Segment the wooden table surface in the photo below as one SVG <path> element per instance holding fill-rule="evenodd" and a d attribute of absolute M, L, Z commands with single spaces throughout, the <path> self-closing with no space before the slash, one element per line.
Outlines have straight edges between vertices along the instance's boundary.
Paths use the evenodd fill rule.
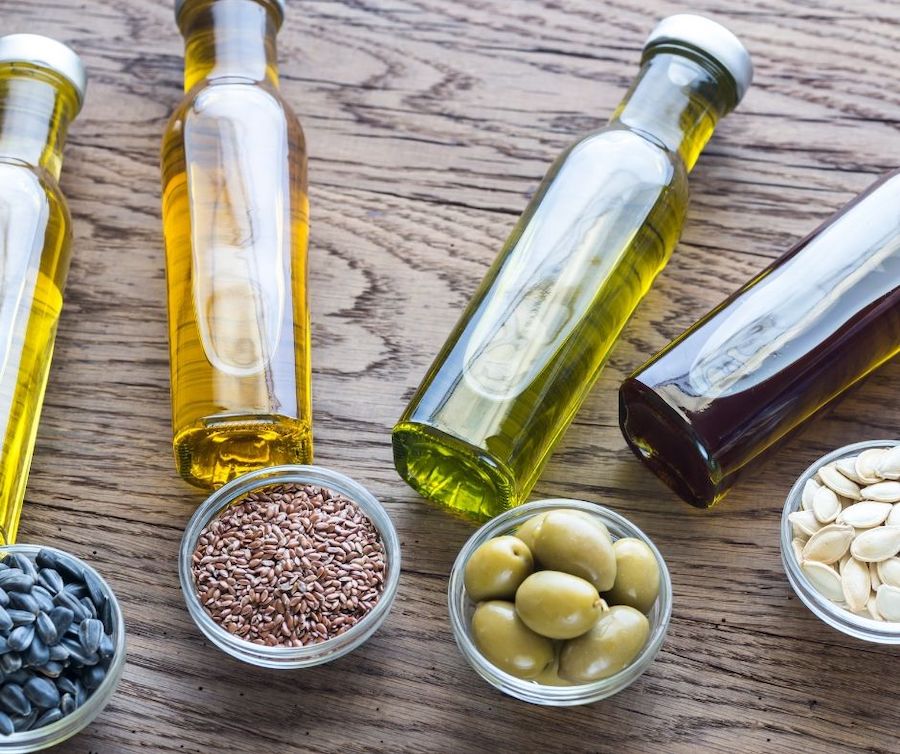
<path fill-rule="evenodd" d="M 892 2 L 752 0 L 740 3 L 699 0 L 689 7 L 724 20 L 747 44 L 756 64 L 756 80 L 738 111 L 722 123 L 692 176 L 692 203 L 683 240 L 618 344 L 602 377 L 537 487 L 534 497 L 567 496 L 601 502 L 627 515 L 655 539 L 671 567 L 675 599 L 670 633 L 656 662 L 633 686 L 606 702 L 573 709 L 537 708 L 505 697 L 474 675 L 453 644 L 444 601 L 448 570 L 472 527 L 428 506 L 401 483 L 392 467 L 389 430 L 547 167 L 563 146 L 606 120 L 637 70 L 641 43 L 657 19 L 685 8 L 664 0 L 295 0 L 279 39 L 283 89 L 304 122 L 311 154 L 311 280 L 316 460 L 358 478 L 386 503 L 403 541 L 404 567 L 398 598 L 385 626 L 364 648 L 324 668 L 281 673 L 242 666 L 206 643 L 187 615 L 178 585 L 176 555 L 183 527 L 203 496 L 177 479 L 171 457 L 164 273 L 159 204 L 158 145 L 167 118 L 181 96 L 182 47 L 169 0 L 0 0 L 3 32 L 41 32 L 71 43 L 85 58 L 92 78 L 85 109 L 71 131 L 62 183 L 75 219 L 73 262 L 19 540 L 58 546 L 88 559 L 109 579 L 122 601 L 129 632 L 128 661 L 118 692 L 94 724 L 58 751 L 241 754 L 380 751 L 476 752 L 899 752 L 898 651 L 854 641 L 824 626 L 793 596 L 780 564 L 778 530 L 783 499 L 793 479 L 821 453 L 849 442 L 898 436 L 900 364 L 888 365 L 790 443 L 780 455 L 713 512 L 696 511 L 678 500 L 631 457 L 617 428 L 615 390 L 626 374 L 878 176 L 900 162 L 900 9 Z"/>

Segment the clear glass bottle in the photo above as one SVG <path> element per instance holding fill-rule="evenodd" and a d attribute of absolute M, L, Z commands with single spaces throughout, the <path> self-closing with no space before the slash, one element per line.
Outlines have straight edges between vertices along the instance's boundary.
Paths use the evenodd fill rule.
<path fill-rule="evenodd" d="M 284 0 L 179 0 L 175 14 L 185 41 L 185 97 L 169 122 L 162 146 L 163 217 L 166 248 L 174 444 L 177 469 L 186 482 L 212 489 L 245 472 L 272 465 L 311 462 L 312 453 L 307 269 L 308 215 L 306 147 L 300 124 L 279 92 L 275 38 L 284 18 Z"/>
<path fill-rule="evenodd" d="M 68 207 L 58 185 L 67 128 L 82 106 L 87 77 L 81 60 L 69 47 L 49 38 L 28 34 L 18 34 L 0 37 L 0 425 L 3 435 L 0 457 L 0 542 L 6 545 L 15 541 L 51 360 L 69 264 L 71 232 Z"/>
<path fill-rule="evenodd" d="M 633 452 L 686 501 L 697 507 L 709 507 L 721 499 L 741 475 L 749 473 L 793 432 L 866 375 L 900 352 L 900 170 L 889 174 L 841 210 L 636 371 L 620 388 L 620 425 Z"/>
<path fill-rule="evenodd" d="M 469 516 L 484 519 L 525 501 L 553 449 L 589 391 L 625 323 L 671 255 L 682 226 L 688 202 L 687 176 L 720 119 L 735 107 L 752 80 L 750 57 L 734 34 L 700 16 L 679 15 L 662 20 L 644 46 L 641 71 L 608 125 L 574 144 L 553 164 L 393 432 L 395 466 L 402 477 L 421 494 Z"/>

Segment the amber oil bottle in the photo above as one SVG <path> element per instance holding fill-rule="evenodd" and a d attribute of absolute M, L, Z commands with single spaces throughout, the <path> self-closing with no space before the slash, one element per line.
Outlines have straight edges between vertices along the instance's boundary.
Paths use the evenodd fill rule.
<path fill-rule="evenodd" d="M 184 99 L 171 118 L 162 145 L 163 216 L 166 250 L 174 446 L 178 474 L 194 485 L 212 489 L 245 472 L 272 465 L 311 462 L 312 455 L 307 267 L 308 215 L 306 148 L 300 124 L 279 92 L 275 37 L 285 17 L 283 0 L 182 0 L 176 3 L 176 20 L 185 39 Z"/>

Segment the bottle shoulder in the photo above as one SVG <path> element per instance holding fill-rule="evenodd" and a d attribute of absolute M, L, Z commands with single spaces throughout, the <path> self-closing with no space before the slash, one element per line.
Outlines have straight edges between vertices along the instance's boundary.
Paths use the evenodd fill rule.
<path fill-rule="evenodd" d="M 48 204 L 58 206 L 60 211 L 68 217 L 68 204 L 55 177 L 44 169 L 21 160 L 0 155 L 0 202 L 8 206 L 13 204 L 22 210 L 32 207 L 39 211 Z"/>

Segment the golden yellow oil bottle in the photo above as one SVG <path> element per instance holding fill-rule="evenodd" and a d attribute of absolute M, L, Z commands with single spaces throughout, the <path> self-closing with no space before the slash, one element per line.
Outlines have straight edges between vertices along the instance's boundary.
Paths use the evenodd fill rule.
<path fill-rule="evenodd" d="M 71 233 L 68 209 L 58 184 L 67 129 L 81 108 L 86 86 L 85 70 L 78 56 L 66 46 L 49 38 L 26 33 L 0 37 L 0 425 L 3 445 L 0 454 L 0 544 L 15 542 L 51 359 L 69 264 Z"/>
<path fill-rule="evenodd" d="M 162 146 L 163 217 L 166 248 L 174 444 L 178 472 L 187 482 L 210 489 L 252 469 L 285 463 L 306 463 L 312 460 L 309 339 L 306 260 L 308 233 L 307 162 L 303 133 L 297 119 L 279 93 L 275 37 L 284 17 L 284 0 L 182 0 L 176 3 L 176 17 L 185 41 L 185 98 L 170 120 Z"/>
<path fill-rule="evenodd" d="M 696 15 L 679 15 L 664 19 L 645 44 L 640 73 L 608 126 L 579 140 L 554 163 L 393 432 L 394 459 L 400 476 L 423 495 L 474 518 L 490 517 L 526 499 L 550 454 L 589 391 L 622 328 L 671 255 L 682 226 L 688 202 L 687 177 L 720 118 L 735 108 L 753 77 L 749 55 L 736 37 L 718 24 Z"/>

